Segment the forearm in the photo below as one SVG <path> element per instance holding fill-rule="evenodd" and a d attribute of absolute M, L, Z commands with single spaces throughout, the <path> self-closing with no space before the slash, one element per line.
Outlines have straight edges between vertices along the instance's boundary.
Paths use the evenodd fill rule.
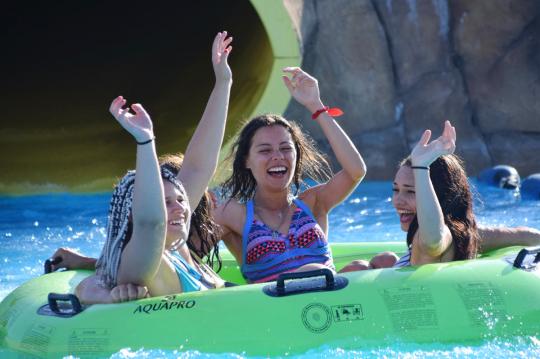
<path fill-rule="evenodd" d="M 166 220 L 166 213 L 164 201 L 164 195 L 160 169 L 159 166 L 154 142 L 137 146 L 136 169 L 136 173 L 133 193 L 132 214 L 134 229 L 138 226 L 163 226 Z"/>
<path fill-rule="evenodd" d="M 535 246 L 540 245 L 540 231 L 536 229 L 522 226 L 518 227 L 491 227 L 479 226 L 478 230 L 480 237 L 480 251 L 484 252 L 510 246 Z"/>
<path fill-rule="evenodd" d="M 344 170 L 355 182 L 359 182 L 366 175 L 366 166 L 362 157 L 349 137 L 334 119 L 327 112 L 323 112 L 316 119 L 327 139 L 338 161 Z M 306 105 L 307 110 L 313 113 L 325 106 L 321 102 Z"/>
<path fill-rule="evenodd" d="M 131 240 L 123 251 L 119 271 L 119 281 L 126 282 L 139 283 L 143 284 L 156 273 L 165 247 L 165 237 L 167 216 L 165 207 L 163 186 L 154 144 L 139 145 L 137 151 L 136 175 L 134 188 L 132 214 L 133 220 L 133 230 Z"/>
<path fill-rule="evenodd" d="M 83 304 L 101 304 L 112 303 L 112 298 L 110 294 L 110 289 L 102 287 L 99 282 L 99 278 L 94 275 L 84 279 L 84 280 L 79 283 L 75 290 L 75 294 Z"/>
<path fill-rule="evenodd" d="M 418 236 L 424 248 L 428 250 L 430 254 L 436 256 L 441 254 L 448 246 L 451 240 L 451 236 L 449 230 L 444 221 L 444 217 L 429 175 L 429 171 L 421 169 L 415 169 L 413 172 L 415 180 L 416 200 L 418 227 Z"/>
<path fill-rule="evenodd" d="M 83 257 L 81 260 L 79 269 L 90 270 L 95 270 L 95 266 L 97 262 L 97 259 L 95 258 L 87 257 Z"/>
<path fill-rule="evenodd" d="M 216 82 L 208 101 L 202 117 L 191 139 L 185 152 L 184 161 L 179 176 L 180 180 L 184 183 L 187 191 L 191 207 L 195 208 L 207 186 L 216 169 L 220 150 L 222 145 L 226 122 L 231 86 L 233 81 L 221 80 Z"/>

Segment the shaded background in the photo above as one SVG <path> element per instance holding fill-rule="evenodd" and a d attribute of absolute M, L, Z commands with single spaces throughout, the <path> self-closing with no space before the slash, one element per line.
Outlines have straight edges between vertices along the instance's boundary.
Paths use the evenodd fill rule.
<path fill-rule="evenodd" d="M 3 6 L 0 27 L 3 34 L 1 64 L 3 70 L 1 91 L 2 113 L 0 136 L 1 192 L 49 191 L 70 189 L 76 191 L 111 189 L 111 185 L 126 169 L 134 166 L 135 145 L 133 140 L 108 113 L 108 107 L 114 96 L 123 95 L 130 102 L 141 102 L 153 117 L 159 153 L 176 152 L 184 149 L 201 116 L 214 82 L 211 60 L 211 45 L 216 32 L 225 30 L 234 35 L 234 48 L 231 60 L 235 83 L 232 91 L 230 117 L 237 120 L 249 116 L 259 101 L 270 74 L 273 57 L 268 38 L 258 15 L 249 1 L 218 2 L 202 1 L 187 4 L 179 1 L 52 1 L 19 1 Z M 238 126 L 234 124 L 228 127 L 228 135 Z"/>

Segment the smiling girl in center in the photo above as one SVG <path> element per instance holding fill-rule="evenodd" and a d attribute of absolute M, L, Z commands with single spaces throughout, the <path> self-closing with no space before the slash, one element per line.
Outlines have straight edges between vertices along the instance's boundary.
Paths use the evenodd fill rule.
<path fill-rule="evenodd" d="M 254 118 L 243 127 L 233 147 L 233 172 L 223 185 L 224 192 L 229 198 L 214 213 L 216 222 L 222 226 L 222 238 L 241 266 L 242 273 L 249 282 L 262 282 L 274 280 L 281 273 L 326 267 L 334 269 L 331 253 L 327 241 L 329 212 L 346 198 L 364 177 L 366 172 L 365 163 L 354 145 L 321 101 L 317 80 L 297 67 L 283 69 L 291 77 L 283 76 L 284 83 L 294 99 L 304 106 L 321 127 L 342 169 L 331 177 L 328 163 L 315 148 L 312 140 L 302 133 L 298 126 L 278 115 L 263 115 Z M 300 193 L 301 181 L 307 177 L 323 182 Z"/>

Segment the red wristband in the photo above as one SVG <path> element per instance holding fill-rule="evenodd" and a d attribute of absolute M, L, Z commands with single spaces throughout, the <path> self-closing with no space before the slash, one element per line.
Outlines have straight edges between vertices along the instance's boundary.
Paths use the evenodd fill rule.
<path fill-rule="evenodd" d="M 328 106 L 324 106 L 323 108 L 318 110 L 312 114 L 311 118 L 314 120 L 318 118 L 318 117 L 321 113 L 326 112 L 331 116 L 334 117 L 338 117 L 344 114 L 342 110 L 341 109 L 336 107 L 332 108 L 331 108 Z"/>

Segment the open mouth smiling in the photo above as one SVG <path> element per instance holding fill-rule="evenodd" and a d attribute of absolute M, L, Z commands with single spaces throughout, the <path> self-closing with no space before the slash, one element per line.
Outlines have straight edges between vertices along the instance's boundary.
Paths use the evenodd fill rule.
<path fill-rule="evenodd" d="M 284 166 L 276 166 L 268 169 L 267 172 L 270 175 L 274 177 L 283 177 L 288 171 L 288 169 Z"/>

